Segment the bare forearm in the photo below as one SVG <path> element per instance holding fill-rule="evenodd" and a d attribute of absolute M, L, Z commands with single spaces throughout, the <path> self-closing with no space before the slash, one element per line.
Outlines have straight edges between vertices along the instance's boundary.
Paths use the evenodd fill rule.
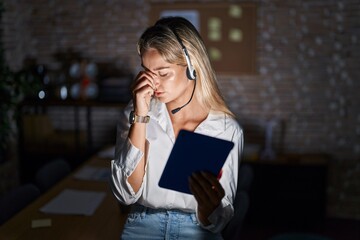
<path fill-rule="evenodd" d="M 145 172 L 146 152 L 146 124 L 142 123 L 136 123 L 131 126 L 129 133 L 129 138 L 133 145 L 143 152 L 145 154 L 144 155 L 139 163 L 133 173 L 129 176 L 128 181 L 132 187 L 135 192 L 136 192 L 140 189 Z"/>
<path fill-rule="evenodd" d="M 154 93 L 155 85 L 154 87 L 153 79 L 156 75 L 150 71 L 140 71 L 136 78 L 136 82 L 132 90 L 133 94 L 134 112 L 135 115 L 144 117 L 147 116 L 150 109 L 150 101 Z M 143 157 L 132 174 L 129 176 L 128 181 L 136 193 L 140 189 L 145 172 L 145 168 L 147 156 L 146 145 L 146 123 L 141 122 L 136 122 L 131 125 L 129 133 L 129 137 L 132 144 L 144 153 Z"/>

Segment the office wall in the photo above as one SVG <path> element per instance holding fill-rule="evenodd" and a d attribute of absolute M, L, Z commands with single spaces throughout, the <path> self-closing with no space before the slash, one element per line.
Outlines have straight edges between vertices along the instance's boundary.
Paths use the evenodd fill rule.
<path fill-rule="evenodd" d="M 234 112 L 243 126 L 255 126 L 262 128 L 266 120 L 273 119 L 277 121 L 274 132 L 278 133 L 283 129 L 283 138 L 276 145 L 278 151 L 294 153 L 325 153 L 330 156 L 328 198 L 328 214 L 334 216 L 360 218 L 359 204 L 360 150 L 360 97 L 358 93 L 360 82 L 360 28 L 359 24 L 360 12 L 360 2 L 355 0 L 311 0 L 307 1 L 265 0 L 248 0 L 257 4 L 257 75 L 219 75 L 219 84 L 230 107 Z M 24 60 L 28 57 L 35 58 L 38 63 L 45 64 L 54 69 L 59 68 L 59 64 L 54 57 L 54 53 L 65 52 L 71 48 L 96 61 L 105 61 L 128 66 L 135 74 L 139 68 L 139 61 L 136 51 L 136 40 L 148 24 L 148 16 L 152 2 L 162 2 L 146 0 L 107 1 L 89 0 L 12 1 L 6 0 L 3 24 L 6 57 L 12 69 L 21 69 Z M 115 124 L 112 118 L 118 114 L 114 111 L 111 115 L 99 114 L 101 124 Z M 106 136 L 95 140 L 99 144 L 106 143 Z M 198 2 L 217 2 L 207 0 Z M 243 1 L 227 1 L 233 3 Z"/>

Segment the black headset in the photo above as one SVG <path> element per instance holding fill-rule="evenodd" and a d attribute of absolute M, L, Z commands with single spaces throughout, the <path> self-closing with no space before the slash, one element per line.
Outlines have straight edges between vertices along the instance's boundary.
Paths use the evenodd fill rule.
<path fill-rule="evenodd" d="M 181 46 L 184 53 L 187 64 L 186 74 L 187 74 L 188 79 L 192 80 L 196 80 L 196 72 L 192 64 L 187 50 L 185 46 L 180 38 L 177 33 L 173 29 L 169 28 L 174 34 L 176 37 Z"/>

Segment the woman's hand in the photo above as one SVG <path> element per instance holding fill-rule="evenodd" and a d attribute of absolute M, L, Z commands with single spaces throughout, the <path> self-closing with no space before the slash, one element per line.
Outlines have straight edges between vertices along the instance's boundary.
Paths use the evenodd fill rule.
<path fill-rule="evenodd" d="M 139 116 L 146 116 L 148 113 L 150 109 L 150 101 L 156 89 L 154 82 L 154 78 L 157 76 L 149 71 L 141 71 L 136 77 L 135 83 L 133 89 L 132 88 L 133 97 L 134 109 L 135 113 Z"/>
<path fill-rule="evenodd" d="M 193 173 L 189 181 L 190 185 L 190 189 L 198 203 L 198 214 L 200 222 L 205 225 L 209 225 L 210 223 L 208 220 L 208 218 L 213 211 L 218 207 L 221 202 L 222 198 L 225 196 L 225 192 L 219 181 L 216 176 L 210 173 L 204 172 L 197 173 Z"/>

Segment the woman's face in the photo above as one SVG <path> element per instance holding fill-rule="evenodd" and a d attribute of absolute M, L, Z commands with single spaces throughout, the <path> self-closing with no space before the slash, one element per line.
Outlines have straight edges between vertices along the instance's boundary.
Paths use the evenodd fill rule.
<path fill-rule="evenodd" d="M 151 48 L 143 52 L 141 59 L 144 70 L 153 73 L 154 76 L 153 79 L 156 89 L 154 93 L 154 97 L 158 98 L 161 102 L 165 103 L 178 102 L 181 104 L 184 102 L 181 98 L 188 99 L 188 95 L 184 94 L 188 88 L 191 90 L 190 86 L 190 82 L 187 78 L 186 73 L 186 66 L 182 66 L 177 64 L 173 64 L 166 62 L 157 50 L 153 48 Z"/>

